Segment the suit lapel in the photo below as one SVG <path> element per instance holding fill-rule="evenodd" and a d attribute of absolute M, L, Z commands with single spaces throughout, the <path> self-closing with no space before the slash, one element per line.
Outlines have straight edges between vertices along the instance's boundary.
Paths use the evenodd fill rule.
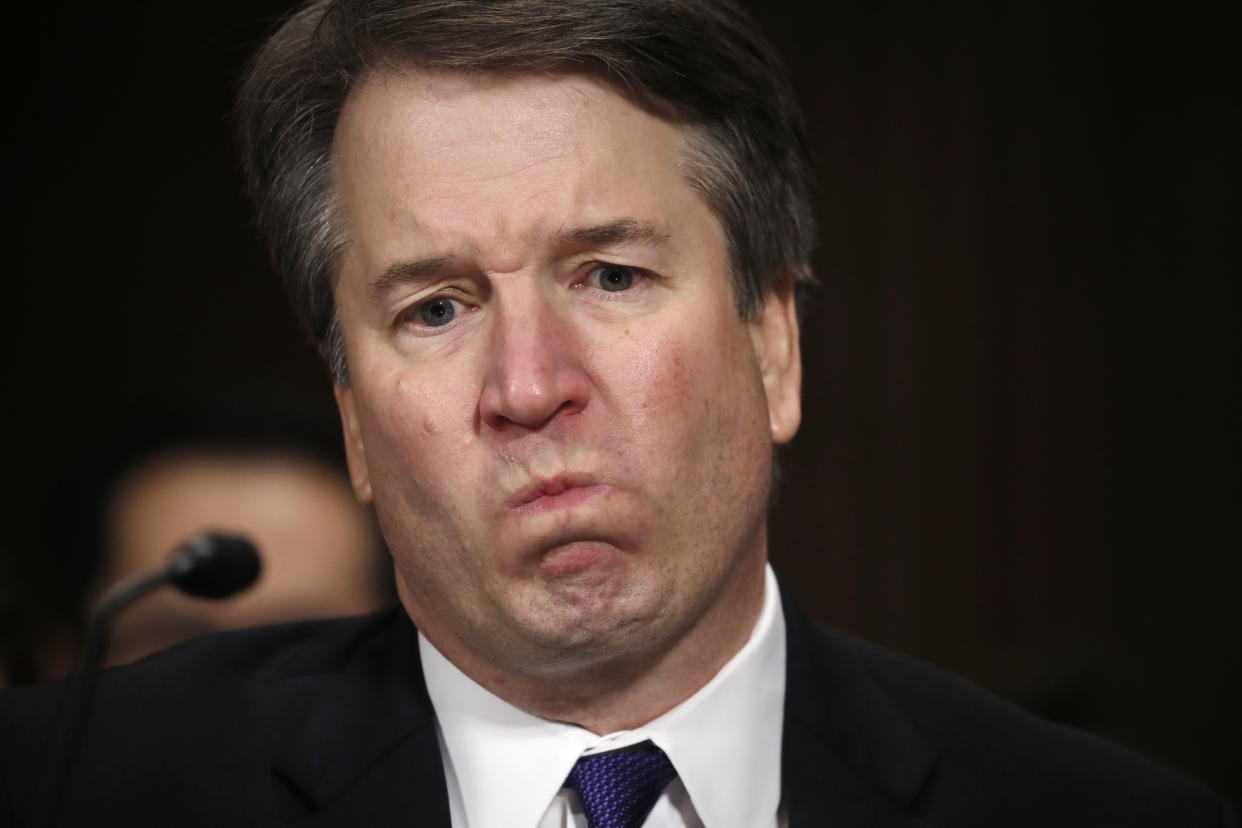
<path fill-rule="evenodd" d="M 433 710 L 424 686 L 414 627 L 399 608 L 385 622 L 381 632 L 360 646 L 347 648 L 339 657 L 326 659 L 327 664 L 283 665 L 281 677 L 265 683 L 258 720 L 269 722 L 274 795 L 279 818 L 308 826 L 449 826 L 447 797 Z"/>
<path fill-rule="evenodd" d="M 826 824 L 839 828 L 912 828 L 925 824 L 906 812 L 932 772 L 936 756 L 878 684 L 862 668 L 841 639 L 813 625 L 797 611 L 787 594 L 783 594 L 787 639 L 787 676 L 782 758 L 783 801 L 791 828 L 815 828 Z"/>
<path fill-rule="evenodd" d="M 425 689 L 414 628 L 400 609 L 384 620 L 381 633 L 335 657 L 309 656 L 314 663 L 281 665 L 280 676 L 260 680 L 255 721 L 268 722 L 276 815 L 284 821 L 309 826 L 450 826 L 447 797 L 433 710 Z M 787 676 L 782 755 L 782 795 L 791 828 L 915 828 L 926 825 L 906 812 L 930 777 L 936 757 L 902 713 L 852 655 L 844 640 L 809 623 L 783 594 L 787 636 Z"/>

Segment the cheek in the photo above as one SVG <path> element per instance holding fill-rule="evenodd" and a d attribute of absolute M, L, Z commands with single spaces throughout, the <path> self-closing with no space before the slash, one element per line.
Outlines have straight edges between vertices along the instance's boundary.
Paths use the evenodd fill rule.
<path fill-rule="evenodd" d="M 449 575 L 442 550 L 461 549 L 464 528 L 473 522 L 464 507 L 460 492 L 480 490 L 476 465 L 471 465 L 465 439 L 470 430 L 459 427 L 464 415 L 447 392 L 452 388 L 437 381 L 390 376 L 382 383 L 368 383 L 369 434 L 366 440 L 367 461 L 372 472 L 376 511 L 384 536 L 407 584 L 438 585 Z"/>
<path fill-rule="evenodd" d="M 698 413 L 690 403 L 693 392 L 689 385 L 693 379 L 693 355 L 689 344 L 679 334 L 662 332 L 659 336 L 626 337 L 627 346 L 614 353 L 608 361 L 597 370 L 597 388 L 603 388 L 608 407 L 628 412 L 616 432 L 620 439 L 641 439 L 659 435 L 678 423 L 684 423 Z"/>
<path fill-rule="evenodd" d="M 751 432 L 764 433 L 761 382 L 748 341 L 737 335 L 737 329 L 722 325 L 713 337 L 701 335 L 707 324 L 701 326 L 687 325 L 652 339 L 638 353 L 628 353 L 625 363 L 629 379 L 621 393 L 627 393 L 636 420 L 627 431 L 646 445 L 647 461 L 666 464 L 676 457 L 682 465 L 705 459 L 712 460 L 739 438 L 748 439 Z M 697 331 L 700 335 L 688 336 L 685 331 Z"/>
<path fill-rule="evenodd" d="M 406 377 L 394 380 L 390 394 L 393 403 L 388 407 L 391 426 L 412 443 L 424 442 L 431 446 L 437 444 L 437 438 L 453 432 L 456 421 L 461 420 L 461 400 L 453 398 L 451 383 L 439 377 L 414 379 Z"/>
<path fill-rule="evenodd" d="M 462 400 L 452 394 L 453 386 L 436 378 L 389 377 L 381 386 L 371 386 L 368 394 L 371 438 L 366 440 L 369 467 L 388 481 L 395 491 L 415 490 L 425 496 L 448 483 L 444 475 L 460 471 L 464 456 L 463 436 L 470 434 L 470 408 L 463 409 Z"/>

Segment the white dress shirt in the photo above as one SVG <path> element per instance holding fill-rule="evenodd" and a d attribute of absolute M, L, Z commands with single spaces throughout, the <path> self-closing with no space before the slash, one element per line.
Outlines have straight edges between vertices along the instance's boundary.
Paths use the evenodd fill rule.
<path fill-rule="evenodd" d="M 419 643 L 426 685 L 435 710 L 453 828 L 587 828 L 577 793 L 562 786 L 577 758 L 585 753 L 614 749 L 650 739 L 666 753 L 679 774 L 655 805 L 643 828 L 774 828 L 779 825 L 781 743 L 785 681 L 785 626 L 774 575 L 767 567 L 763 608 L 747 643 L 705 686 L 685 701 L 641 728 L 598 736 L 581 727 L 536 717 L 494 696 L 455 667 L 419 633 Z"/>

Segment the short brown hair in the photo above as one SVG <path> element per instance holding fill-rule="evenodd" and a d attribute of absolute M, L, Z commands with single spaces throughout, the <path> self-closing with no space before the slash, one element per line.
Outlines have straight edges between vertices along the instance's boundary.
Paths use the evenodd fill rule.
<path fill-rule="evenodd" d="M 348 375 L 333 295 L 336 261 L 348 241 L 336 217 L 331 165 L 333 134 L 349 90 L 372 74 L 389 67 L 504 73 L 569 69 L 599 76 L 624 92 L 672 113 L 688 130 L 691 149 L 686 175 L 721 221 L 729 245 L 736 302 L 742 318 L 753 318 L 770 289 L 809 282 L 814 229 L 809 155 L 800 116 L 781 63 L 748 15 L 732 0 L 313 0 L 294 12 L 256 54 L 239 93 L 239 134 L 248 188 L 275 264 L 303 324 L 321 351 L 337 384 L 348 385 Z"/>

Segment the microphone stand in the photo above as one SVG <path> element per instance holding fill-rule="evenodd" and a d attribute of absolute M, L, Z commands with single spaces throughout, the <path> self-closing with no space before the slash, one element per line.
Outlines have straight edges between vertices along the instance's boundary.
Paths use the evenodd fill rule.
<path fill-rule="evenodd" d="M 80 749 L 92 705 L 99 668 L 106 653 L 111 622 L 120 611 L 141 597 L 169 583 L 190 594 L 206 597 L 223 598 L 249 586 L 259 574 L 259 560 L 252 544 L 240 536 L 208 532 L 195 537 L 178 547 L 169 564 L 153 572 L 139 573 L 120 582 L 107 591 L 90 619 L 74 675 L 66 682 L 48 755 L 34 800 L 29 825 L 33 828 L 53 828 L 58 820 L 65 784 L 70 777 Z"/>
<path fill-rule="evenodd" d="M 139 573 L 120 582 L 110 589 L 101 600 L 88 626 L 83 646 L 75 667 L 75 676 L 80 679 L 98 671 L 108 646 L 109 632 L 113 618 L 127 605 L 166 584 L 172 579 L 172 563 L 164 568 L 151 573 Z"/>

